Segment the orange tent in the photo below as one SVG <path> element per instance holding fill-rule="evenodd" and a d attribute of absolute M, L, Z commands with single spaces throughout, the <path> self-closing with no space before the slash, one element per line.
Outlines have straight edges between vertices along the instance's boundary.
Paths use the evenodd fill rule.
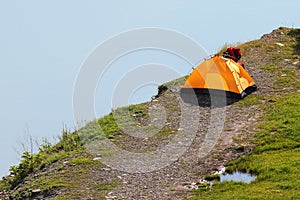
<path fill-rule="evenodd" d="M 219 92 L 222 93 L 226 92 L 226 96 L 232 98 L 242 98 L 249 94 L 257 89 L 256 85 L 250 76 L 244 68 L 240 65 L 230 59 L 217 56 L 215 56 L 203 62 L 196 68 L 193 71 L 187 79 L 183 86 L 181 90 L 182 93 L 190 92 L 194 92 L 197 94 L 208 94 L 212 92 L 215 94 Z"/>

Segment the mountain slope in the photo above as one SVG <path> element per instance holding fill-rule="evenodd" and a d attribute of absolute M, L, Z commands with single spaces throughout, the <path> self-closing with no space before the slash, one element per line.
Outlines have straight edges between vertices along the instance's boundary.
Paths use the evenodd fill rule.
<path fill-rule="evenodd" d="M 300 29 L 279 28 L 257 40 L 251 41 L 240 45 L 243 55 L 242 59 L 248 72 L 254 79 L 259 90 L 237 103 L 221 108 L 198 107 L 182 103 L 178 96 L 178 92 L 186 77 L 184 77 L 162 85 L 159 89 L 159 93 L 152 101 L 115 110 L 110 114 L 102 118 L 89 123 L 85 128 L 73 133 L 64 130 L 60 143 L 53 145 L 45 143 L 38 154 L 32 155 L 25 152 L 21 164 L 12 168 L 13 176 L 5 177 L 0 184 L 2 199 L 57 199 L 180 199 L 194 195 L 188 191 L 196 183 L 201 186 L 200 181 L 205 175 L 213 173 L 228 165 L 229 161 L 236 160 L 242 156 L 256 151 L 259 146 L 257 142 L 258 124 L 265 120 L 266 108 L 274 106 L 274 102 L 282 100 L 281 96 L 298 95 L 300 88 L 299 79 Z M 161 149 L 172 141 L 176 141 L 176 137 L 182 133 L 187 139 L 188 148 L 169 165 L 150 172 L 129 173 L 125 171 L 134 171 L 136 166 L 123 171 L 104 165 L 101 161 L 105 159 L 105 154 L 111 154 L 115 152 L 99 151 L 91 144 L 103 140 L 99 134 L 99 123 L 106 137 L 120 148 L 132 152 L 145 153 Z M 217 132 L 220 126 L 221 135 L 215 135 L 217 144 L 207 155 L 199 156 L 199 150 L 202 146 L 208 132 L 212 130 Z M 190 116 L 190 124 L 182 117 L 185 111 L 196 111 L 194 116 Z M 134 133 L 142 131 L 148 132 L 149 137 L 138 138 L 134 137 Z M 203 190 L 198 190 L 197 196 L 209 199 L 211 194 L 202 195 Z M 231 164 L 231 169 L 242 167 L 237 164 Z M 117 160 L 113 162 L 121 167 L 123 163 Z M 281 190 L 288 190 L 292 188 L 288 187 Z M 138 158 L 132 158 L 136 163 Z M 300 141 L 296 141 L 295 149 L 297 145 Z M 165 158 L 174 156 L 170 154 Z M 210 122 L 213 118 L 215 123 Z M 178 148 L 181 143 L 177 142 Z"/>

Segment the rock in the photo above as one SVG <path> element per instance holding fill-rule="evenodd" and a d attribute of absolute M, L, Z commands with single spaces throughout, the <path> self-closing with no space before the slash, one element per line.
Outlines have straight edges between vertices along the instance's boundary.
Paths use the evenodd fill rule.
<path fill-rule="evenodd" d="M 281 77 L 286 77 L 288 75 L 286 74 L 282 74 Z"/>
<path fill-rule="evenodd" d="M 94 162 L 96 160 L 100 160 L 102 157 L 102 155 L 100 154 L 95 154 L 97 155 L 93 158 Z"/>
<path fill-rule="evenodd" d="M 221 174 L 225 173 L 226 169 L 225 167 L 222 167 L 219 172 L 221 173 L 219 174 Z"/>
<path fill-rule="evenodd" d="M 198 185 L 200 185 L 208 183 L 208 181 L 203 179 L 200 179 L 198 183 Z"/>
<path fill-rule="evenodd" d="M 184 188 L 184 189 L 189 190 L 194 190 L 198 189 L 198 185 L 195 184 L 194 186 L 193 183 L 189 185 L 185 185 Z"/>
<path fill-rule="evenodd" d="M 35 189 L 30 192 L 34 193 L 40 193 L 41 191 L 41 189 Z"/>
<path fill-rule="evenodd" d="M 286 46 L 284 44 L 277 42 L 276 45 L 281 46 L 281 47 Z"/>
<path fill-rule="evenodd" d="M 113 192 L 109 192 L 106 197 L 105 195 L 105 198 L 109 200 L 112 199 L 117 199 L 118 197 L 114 195 L 113 196 Z"/>
<path fill-rule="evenodd" d="M 104 197 L 108 200 L 112 199 L 116 199 L 118 197 L 114 196 L 106 196 Z"/>
<path fill-rule="evenodd" d="M 294 65 L 298 67 L 300 67 L 300 61 L 296 61 L 292 63 Z"/>

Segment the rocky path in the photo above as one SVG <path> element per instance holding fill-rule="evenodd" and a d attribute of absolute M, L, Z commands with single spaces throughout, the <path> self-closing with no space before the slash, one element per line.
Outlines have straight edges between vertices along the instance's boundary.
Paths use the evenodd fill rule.
<path fill-rule="evenodd" d="M 192 142 L 187 151 L 174 162 L 170 163 L 169 166 L 154 171 L 143 173 L 133 173 L 121 172 L 117 170 L 111 170 L 122 182 L 121 186 L 116 188 L 109 192 L 107 198 L 124 199 L 181 199 L 189 195 L 188 191 L 196 187 L 192 186 L 200 182 L 204 175 L 221 170 L 226 162 L 239 156 L 247 152 L 252 148 L 249 142 L 254 130 L 252 126 L 256 124 L 260 114 L 256 106 L 242 108 L 235 105 L 231 105 L 224 108 L 216 108 L 212 109 L 208 107 L 203 107 L 197 108 L 199 112 L 198 126 Z M 138 148 L 150 149 L 154 146 L 160 149 L 160 145 L 165 145 L 168 141 L 172 140 L 173 135 L 169 135 L 160 141 L 144 141 L 124 140 L 125 145 L 121 141 L 119 144 L 123 145 L 129 150 L 128 146 L 134 149 L 140 149 Z M 200 150 L 205 144 L 208 132 L 219 131 L 219 133 L 213 133 L 214 137 L 213 141 L 212 150 Z M 95 170 L 94 175 L 102 177 L 101 172 Z M 237 150 L 239 146 L 244 146 L 244 151 Z M 194 127 L 187 127 L 185 129 L 194 129 Z M 192 122 L 189 126 L 196 126 Z M 199 152 L 206 155 L 199 155 Z M 216 130 L 211 126 L 216 126 Z M 184 105 L 188 107 L 193 105 Z M 158 97 L 158 101 L 162 100 Z M 214 120 L 213 124 L 210 120 Z"/>

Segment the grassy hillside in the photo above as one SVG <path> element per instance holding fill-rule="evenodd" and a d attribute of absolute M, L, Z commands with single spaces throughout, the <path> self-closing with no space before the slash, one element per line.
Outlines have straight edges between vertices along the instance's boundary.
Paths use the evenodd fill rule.
<path fill-rule="evenodd" d="M 24 151 L 20 164 L 10 168 L 11 174 L 0 181 L 0 198 L 5 199 L 82 199 L 132 199 L 136 198 L 157 199 L 181 199 L 185 198 L 200 199 L 296 199 L 300 198 L 300 183 L 298 177 L 300 166 L 300 125 L 298 121 L 300 113 L 300 29 L 279 28 L 257 40 L 251 41 L 240 45 L 243 55 L 242 60 L 258 86 L 259 90 L 242 100 L 226 108 L 227 115 L 222 135 L 214 149 L 206 158 L 198 161 L 197 152 L 209 125 L 210 113 L 210 108 L 200 108 L 199 126 L 195 139 L 186 154 L 169 166 L 159 171 L 143 174 L 130 174 L 113 169 L 101 163 L 101 155 L 95 155 L 86 149 L 87 144 L 107 138 L 113 143 L 126 150 L 140 153 L 152 151 L 165 145 L 178 134 L 181 114 L 180 105 L 176 95 L 186 76 L 159 86 L 159 94 L 151 101 L 114 110 L 108 115 L 89 123 L 83 129 L 73 132 L 64 130 L 58 143 L 53 145 L 46 141 L 41 145 L 38 153 L 34 154 Z M 257 179 L 250 184 L 231 182 L 214 182 L 212 187 L 201 183 L 200 179 L 218 170 L 221 166 L 226 166 L 229 173 L 237 170 L 250 172 L 257 175 Z M 154 135 L 146 139 L 134 137 L 125 133 L 146 130 Z M 199 189 L 193 190 L 187 189 L 186 184 L 195 183 Z M 157 116 L 149 116 L 150 109 L 159 110 Z M 160 124 L 163 114 L 166 118 L 165 123 Z M 152 123 L 161 127 L 158 133 Z M 103 134 L 99 134 L 99 124 L 103 130 Z"/>

